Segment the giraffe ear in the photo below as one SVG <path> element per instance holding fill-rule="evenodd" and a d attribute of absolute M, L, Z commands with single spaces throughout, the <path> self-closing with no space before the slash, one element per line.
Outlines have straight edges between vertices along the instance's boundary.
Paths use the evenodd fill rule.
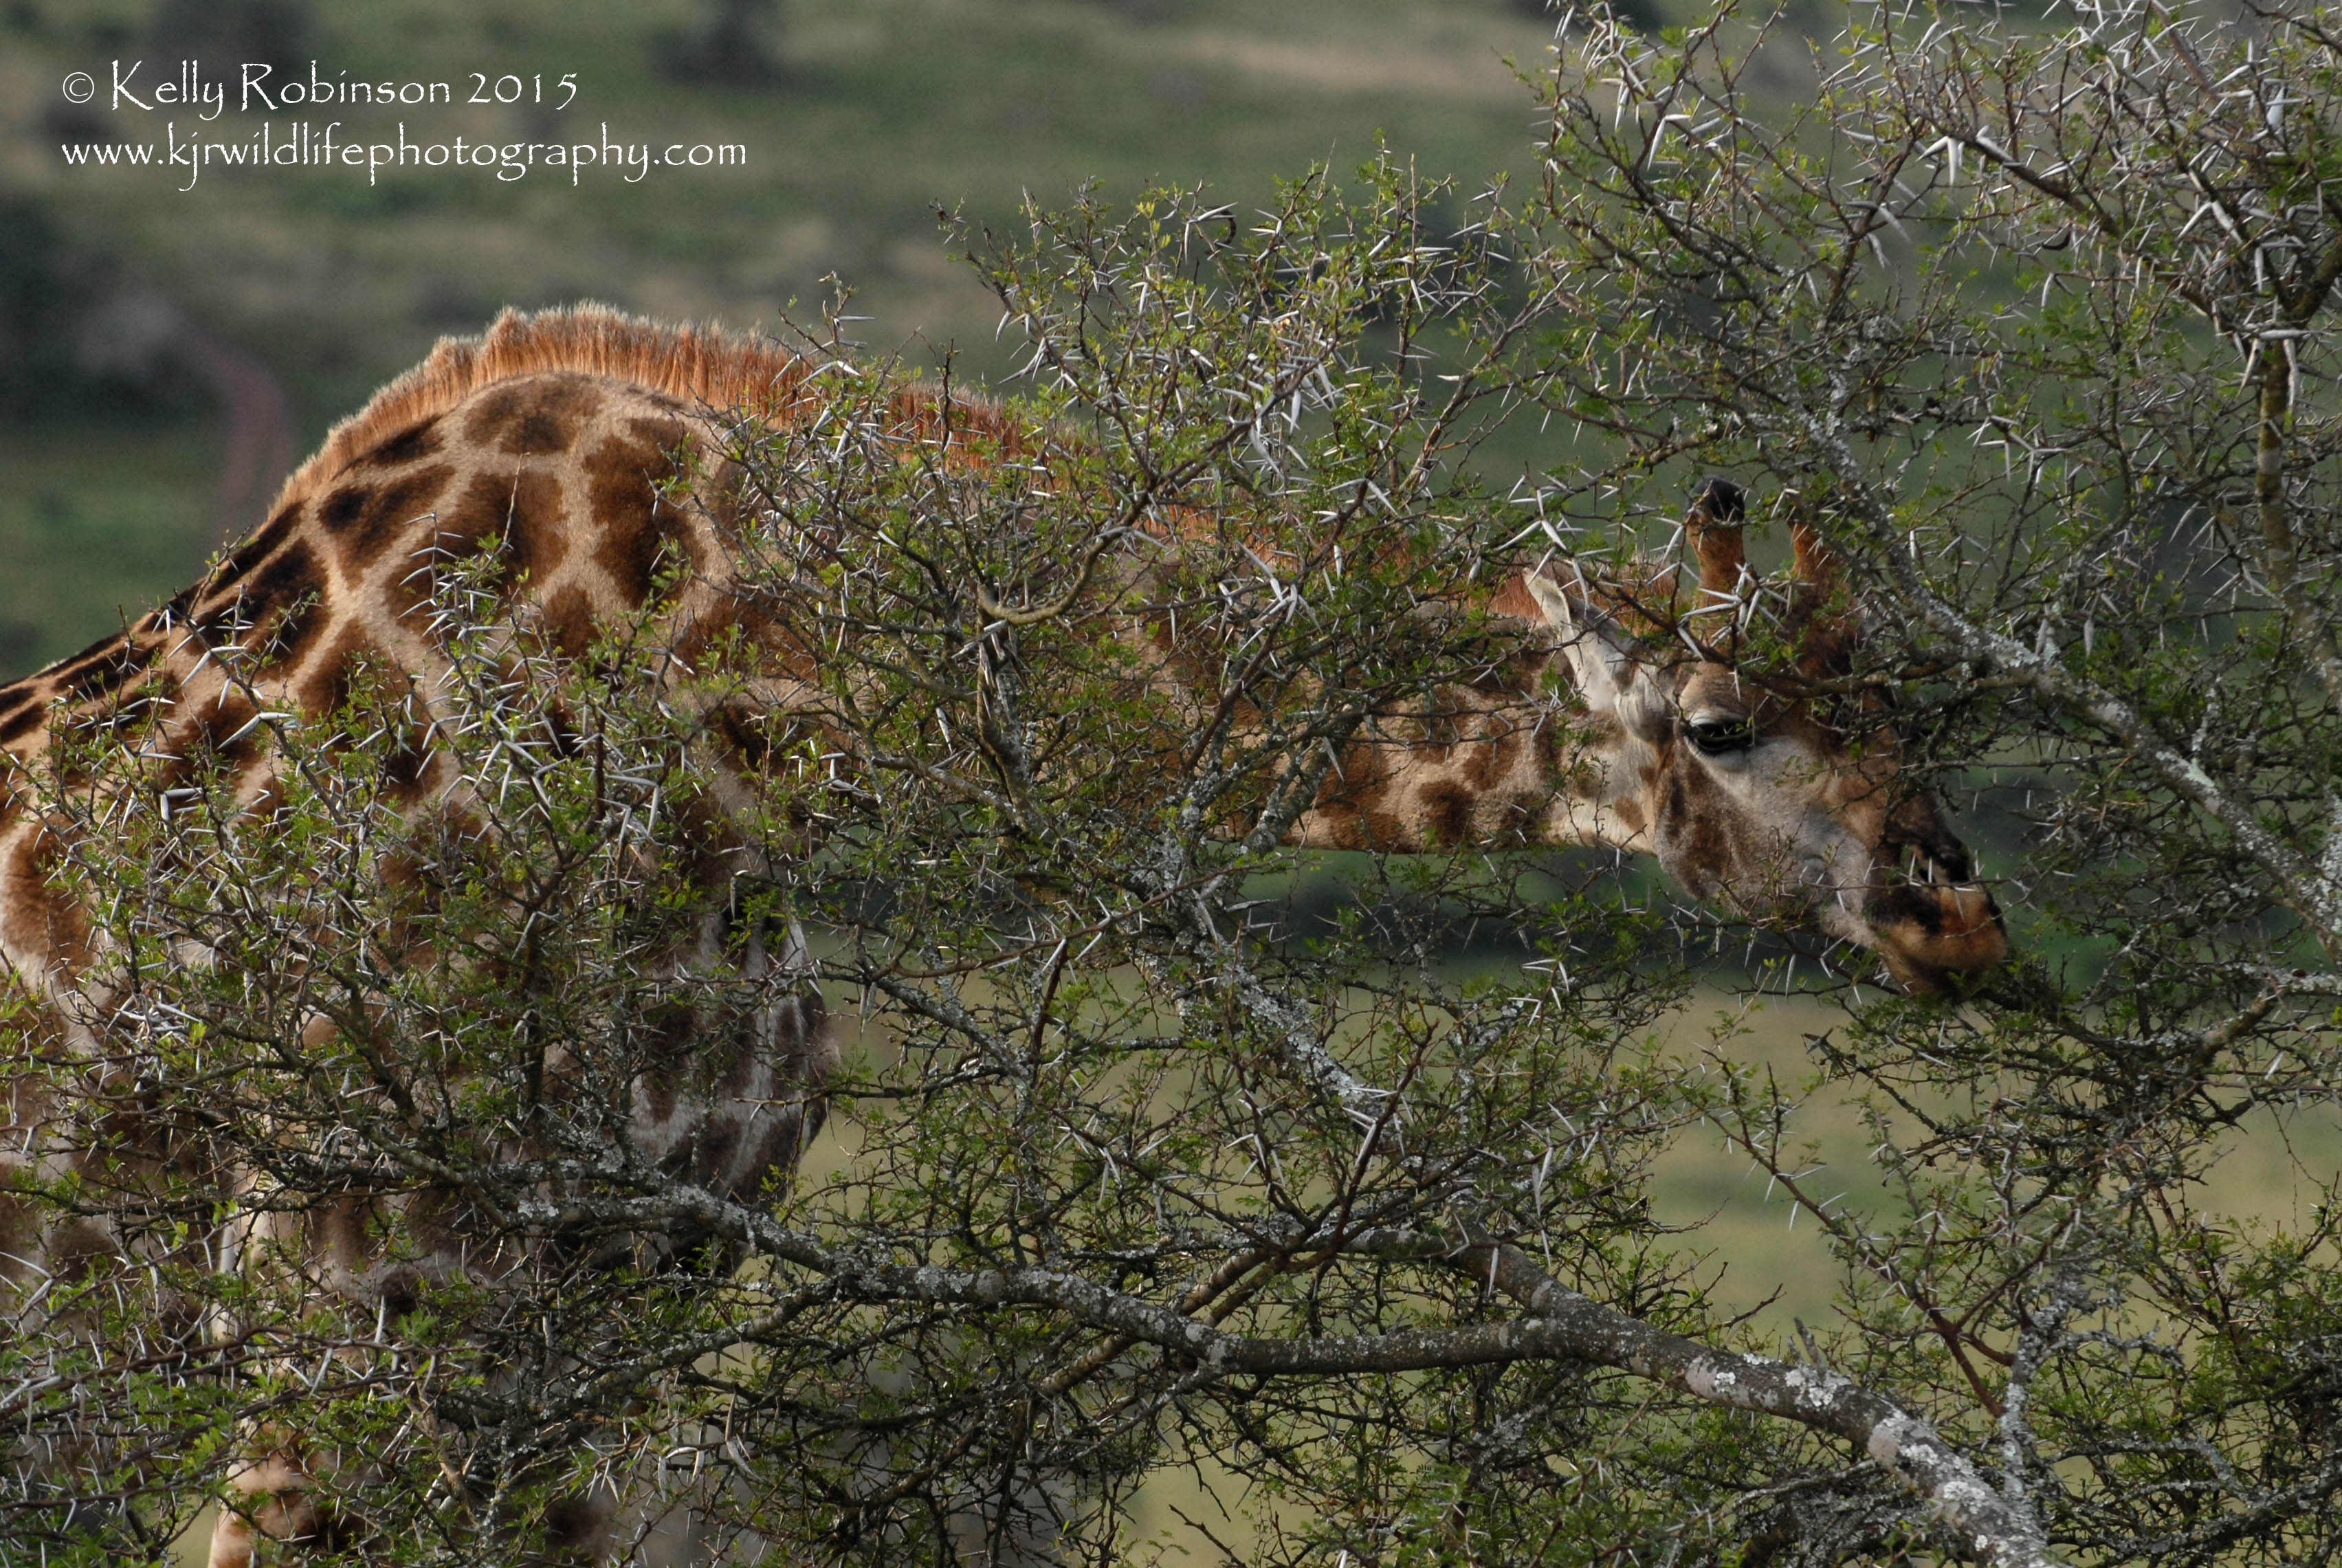
<path fill-rule="evenodd" d="M 1608 614 L 1592 606 L 1539 572 L 1526 575 L 1525 584 L 1550 625 L 1559 635 L 1559 650 L 1566 662 L 1573 685 L 1592 713 L 1615 714 L 1631 733 L 1643 734 L 1664 710 L 1664 703 L 1656 703 L 1655 684 L 1634 659 L 1631 646 Z"/>

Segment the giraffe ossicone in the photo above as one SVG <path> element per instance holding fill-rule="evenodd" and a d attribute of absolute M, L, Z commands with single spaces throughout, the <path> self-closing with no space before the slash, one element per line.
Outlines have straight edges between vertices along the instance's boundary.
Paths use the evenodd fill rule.
<path fill-rule="evenodd" d="M 491 554 L 555 651 L 582 655 L 603 630 L 656 608 L 656 631 L 680 653 L 768 634 L 741 587 L 743 530 L 767 524 L 772 508 L 746 503 L 728 436 L 740 416 L 782 429 L 818 421 L 827 392 L 806 362 L 765 342 L 655 325 L 592 306 L 500 318 L 482 338 L 448 340 L 336 428 L 286 483 L 267 520 L 192 587 L 116 635 L 0 690 L 0 749 L 33 770 L 66 724 L 132 701 L 160 704 L 164 752 L 215 756 L 255 806 L 272 789 L 265 714 L 332 714 L 361 666 L 403 673 L 426 695 L 450 659 L 418 562 Z M 1736 660 L 1738 611 L 1751 602 L 1737 490 L 1713 480 L 1696 497 L 1688 529 L 1699 578 L 1695 603 L 1679 610 L 1675 574 L 1526 570 L 1503 582 L 1486 608 L 1518 622 L 1527 653 L 1501 682 L 1454 689 L 1434 724 L 1412 709 L 1376 717 L 1339 756 L 1286 837 L 1299 844 L 1406 853 L 1457 847 L 1602 844 L 1650 854 L 1689 893 L 1875 949 L 1903 984 L 1922 991 L 1996 964 L 2007 950 L 1998 914 L 1935 803 L 1899 772 L 1891 724 L 1876 714 L 1851 730 Z M 747 1199 L 787 1174 L 819 1120 L 819 1088 L 836 1050 L 817 998 L 806 994 L 735 1040 L 702 1094 L 640 1084 L 639 1135 L 717 1192 Z M 92 963 L 90 922 L 55 877 L 52 829 L 19 787 L 0 816 L 0 956 L 54 1014 L 51 1039 L 87 1043 L 78 989 Z M 249 1505 L 222 1518 L 212 1568 L 245 1568 L 264 1537 L 308 1531 L 299 1464 L 272 1453 L 241 1471 Z M 1859 630 L 1839 604 L 1819 540 L 1799 529 L 1789 599 L 1797 657 L 1818 675 L 1839 667 Z M 1016 422 L 988 405 L 905 393 L 887 416 L 913 440 L 969 431 L 1014 452 Z M 37 1278 L 58 1239 L 25 1205 L 0 1206 L 0 1291 Z M 40 1106 L 16 1103 L 0 1171 L 44 1161 Z M 422 757 L 407 783 L 418 803 L 451 786 L 444 759 Z M 386 1290 L 359 1250 L 335 1266 L 352 1290 Z M 776 691 L 802 678 L 803 644 L 773 650 Z M 240 664 L 215 655 L 226 638 L 265 654 Z"/>

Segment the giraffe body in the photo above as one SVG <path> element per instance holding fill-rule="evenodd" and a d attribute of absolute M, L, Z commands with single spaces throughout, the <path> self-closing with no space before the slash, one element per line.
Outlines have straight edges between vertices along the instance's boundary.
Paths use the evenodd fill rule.
<path fill-rule="evenodd" d="M 646 612 L 662 571 L 680 563 L 684 585 L 651 609 L 668 648 L 701 645 L 734 623 L 732 475 L 720 470 L 693 485 L 684 465 L 723 448 L 718 412 L 746 407 L 785 419 L 806 375 L 798 361 L 766 345 L 646 325 L 589 308 L 530 323 L 509 315 L 486 340 L 449 343 L 339 427 L 285 484 L 265 523 L 186 593 L 80 654 L 0 690 L 0 741 L 19 767 L 0 826 L 0 955 L 47 1005 L 41 1032 L 70 1052 L 87 1045 L 95 1012 L 81 983 L 95 956 L 84 912 L 50 874 L 57 847 L 28 786 L 59 725 L 134 703 L 164 706 L 155 777 L 168 785 L 183 759 L 202 753 L 231 768 L 234 790 L 260 814 L 275 786 L 260 714 L 333 713 L 361 664 L 404 673 L 426 708 L 449 660 L 432 623 L 435 564 L 487 550 L 554 646 L 581 655 L 603 626 Z M 794 1163 L 819 1121 L 818 1084 L 836 1052 L 818 997 L 807 992 L 770 1007 L 746 1036 L 714 1044 L 726 1058 L 638 1088 L 629 1133 L 643 1156 L 729 1196 L 750 1199 Z M 403 1311 L 425 1276 L 495 1269 L 461 1233 L 423 1227 L 424 1254 L 385 1263 L 370 1242 L 366 1214 L 330 1209 L 307 1220 L 275 1218 L 219 1238 L 217 1255 L 230 1262 L 259 1242 L 295 1242 L 312 1252 L 314 1272 L 358 1304 Z M 210 1561 L 222 1568 L 250 1563 L 259 1536 L 330 1536 L 333 1523 L 310 1505 L 302 1461 L 264 1446 L 235 1478 L 252 1506 L 221 1517 Z M 0 1199 L 0 1291 L 112 1243 L 87 1222 L 40 1229 L 30 1211 Z M 17 1090 L 0 1163 L 40 1161 L 39 1109 Z M 444 758 L 419 764 L 410 790 L 418 803 L 445 785 Z M 215 652 L 224 644 L 265 650 L 235 672 Z M 786 947 L 749 962 L 786 968 L 796 955 Z M 707 950 L 721 937 L 722 913 L 710 908 Z"/>
<path fill-rule="evenodd" d="M 55 724 L 131 700 L 167 704 L 161 761 L 201 750 L 225 760 L 256 813 L 273 788 L 262 713 L 331 714 L 360 661 L 407 675 L 425 701 L 448 656 L 432 623 L 434 562 L 487 551 L 559 651 L 582 655 L 602 628 L 656 605 L 658 639 L 683 664 L 726 634 L 765 634 L 740 577 L 743 530 L 776 525 L 773 513 L 744 504 L 738 474 L 723 461 L 728 410 L 782 424 L 816 416 L 818 398 L 803 363 L 766 345 L 646 324 L 591 307 L 531 318 L 507 314 L 483 339 L 451 341 L 344 424 L 288 482 L 265 523 L 192 588 L 115 636 L 0 691 L 0 744 L 25 768 L 38 768 Z M 1625 589 L 1526 574 L 1504 584 L 1490 606 L 1545 637 L 1483 687 L 1453 691 L 1436 713 L 1392 714 L 1348 748 L 1289 837 L 1300 844 L 1399 851 L 1474 844 L 1605 844 L 1655 854 L 1686 888 L 1877 947 L 1915 988 L 1997 961 L 2005 948 L 1997 917 L 1931 805 L 1893 784 L 1889 749 L 1853 747 L 1792 702 L 1754 696 L 1727 663 L 1677 655 L 1626 630 Z M 727 1195 L 749 1199 L 792 1167 L 818 1121 L 817 1089 L 836 1054 L 817 999 L 805 994 L 722 1050 L 701 1094 L 643 1084 L 633 1130 L 640 1148 Z M 82 981 L 94 939 L 70 889 L 52 885 L 53 834 L 19 787 L 0 817 L 0 955 L 50 1007 L 49 1034 L 68 1052 L 87 1040 Z M 240 1479 L 252 1506 L 221 1522 L 213 1568 L 245 1568 L 262 1535 L 297 1536 L 327 1526 L 305 1511 L 301 1465 L 275 1453 L 256 1453 Z M 25 1208 L 0 1207 L 0 1290 L 106 1239 L 35 1228 Z M 356 1222 L 308 1240 L 338 1290 L 386 1303 L 413 1276 L 379 1267 Z M 905 430 L 932 434 L 946 423 L 1014 445 L 1011 422 L 989 408 L 911 395 L 893 411 Z M 0 1162 L 40 1160 L 39 1106 L 18 1103 Z M 213 651 L 228 640 L 267 650 L 248 679 L 233 679 Z M 422 758 L 411 784 L 417 803 L 448 787 L 442 761 Z M 1917 884 L 1896 872 L 1897 854 L 1917 848 L 1933 869 Z M 439 1268 L 462 1267 L 463 1237 L 449 1235 Z M 1746 745 L 1707 746 L 1718 722 Z M 663 562 L 681 565 L 680 582 L 660 584 Z M 1737 533 L 1708 514 L 1710 541 Z"/>

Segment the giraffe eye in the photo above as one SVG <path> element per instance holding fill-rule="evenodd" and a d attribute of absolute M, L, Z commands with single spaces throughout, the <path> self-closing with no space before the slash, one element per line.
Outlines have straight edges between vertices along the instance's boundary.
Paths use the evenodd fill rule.
<path fill-rule="evenodd" d="M 1750 749 L 1756 744 L 1753 727 L 1746 719 L 1711 719 L 1686 722 L 1683 727 L 1684 734 L 1693 747 L 1704 755 L 1717 756 Z"/>

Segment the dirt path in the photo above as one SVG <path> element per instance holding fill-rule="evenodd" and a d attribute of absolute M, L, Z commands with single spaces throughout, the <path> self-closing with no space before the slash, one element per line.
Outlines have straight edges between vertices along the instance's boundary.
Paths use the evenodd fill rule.
<path fill-rule="evenodd" d="M 279 382 L 262 362 L 238 345 L 191 323 L 181 326 L 175 345 L 185 364 L 200 376 L 220 400 L 225 418 L 225 440 L 210 524 L 214 543 L 225 544 L 257 525 L 262 509 L 293 465 L 296 454 L 288 400 Z"/>

